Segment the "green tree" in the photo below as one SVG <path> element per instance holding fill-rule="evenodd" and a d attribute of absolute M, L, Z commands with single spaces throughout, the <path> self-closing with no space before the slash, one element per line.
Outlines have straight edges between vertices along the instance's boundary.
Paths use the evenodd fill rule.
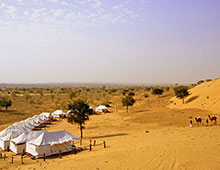
<path fill-rule="evenodd" d="M 160 88 L 154 88 L 152 92 L 152 94 L 157 95 L 158 95 L 158 97 L 163 94 L 164 90 Z"/>
<path fill-rule="evenodd" d="M 90 115 L 92 111 L 89 106 L 89 105 L 84 102 L 83 100 L 79 99 L 80 100 L 75 100 L 73 103 L 68 105 L 68 108 L 71 110 L 69 114 L 68 119 L 67 119 L 69 123 L 73 124 L 74 123 L 79 125 L 80 127 L 81 138 L 83 138 L 83 128 L 84 128 L 83 124 L 85 124 L 85 122 L 89 120 L 89 115 Z"/>
<path fill-rule="evenodd" d="M 175 87 L 174 90 L 176 97 L 182 99 L 183 101 L 183 105 L 184 103 L 184 98 L 189 95 L 188 88 L 187 86 L 177 86 L 179 87 Z"/>
<path fill-rule="evenodd" d="M 7 99 L 8 98 L 2 97 L 4 98 L 0 99 L 0 107 L 5 107 L 6 111 L 8 110 L 8 106 L 9 108 L 12 104 L 12 101 Z"/>
<path fill-rule="evenodd" d="M 124 97 L 123 97 L 121 101 L 122 103 L 122 105 L 126 107 L 126 111 L 128 114 L 128 108 L 129 106 L 133 106 L 134 102 L 135 104 L 135 99 L 131 96 L 126 96 Z"/>

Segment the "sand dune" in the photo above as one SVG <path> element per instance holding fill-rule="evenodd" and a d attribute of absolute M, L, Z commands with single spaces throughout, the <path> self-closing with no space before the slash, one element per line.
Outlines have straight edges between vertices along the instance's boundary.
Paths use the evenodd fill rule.
<path fill-rule="evenodd" d="M 186 108 L 194 108 L 211 111 L 217 113 L 215 112 L 220 112 L 220 79 L 216 79 L 218 80 L 215 80 L 201 84 L 191 89 L 190 90 L 190 94 L 189 96 L 185 98 L 185 104 L 183 104 L 181 99 L 176 99 L 178 98 L 174 97 L 170 100 L 173 102 L 169 105 L 169 108 L 181 109 Z"/>

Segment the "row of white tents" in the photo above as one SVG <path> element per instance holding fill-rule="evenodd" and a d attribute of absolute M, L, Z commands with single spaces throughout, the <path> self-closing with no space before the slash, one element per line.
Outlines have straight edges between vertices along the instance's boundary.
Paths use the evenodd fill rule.
<path fill-rule="evenodd" d="M 54 114 L 47 113 L 43 113 L 39 115 L 36 115 L 23 121 L 16 123 L 12 125 L 0 132 L 0 148 L 4 150 L 10 150 L 17 154 L 21 154 L 25 152 L 26 152 L 36 157 L 41 157 L 50 155 L 59 153 L 59 151 L 63 152 L 67 152 L 72 150 L 71 142 L 75 140 L 80 138 L 71 134 L 66 131 L 48 132 L 45 130 L 33 131 L 33 129 L 40 127 L 44 124 L 50 123 L 54 117 L 60 117 L 60 113 L 64 114 L 60 111 L 56 111 L 56 113 Z"/>

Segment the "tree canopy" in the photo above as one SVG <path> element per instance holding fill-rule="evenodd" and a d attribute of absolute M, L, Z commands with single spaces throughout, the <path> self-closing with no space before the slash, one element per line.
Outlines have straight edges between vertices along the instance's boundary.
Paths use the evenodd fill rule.
<path fill-rule="evenodd" d="M 122 105 L 125 106 L 126 106 L 126 111 L 128 114 L 128 108 L 129 106 L 133 106 L 134 102 L 135 104 L 135 98 L 134 100 L 133 96 L 126 96 L 122 98 Z"/>
<path fill-rule="evenodd" d="M 152 94 L 157 95 L 158 95 L 159 98 L 159 95 L 162 95 L 164 91 L 163 89 L 159 88 L 154 88 L 152 92 Z"/>
<path fill-rule="evenodd" d="M 181 98 L 179 99 L 183 99 L 183 104 L 184 102 L 184 98 L 189 95 L 188 88 L 187 86 L 177 86 L 179 87 L 175 87 L 174 90 L 176 97 Z"/>
<path fill-rule="evenodd" d="M 0 107 L 5 107 L 6 111 L 8 108 L 8 107 L 12 106 L 12 101 L 7 99 L 6 97 L 2 97 L 1 99 L 0 97 Z"/>
<path fill-rule="evenodd" d="M 85 124 L 85 122 L 89 120 L 89 115 L 92 114 L 92 109 L 90 109 L 89 105 L 84 102 L 84 101 L 80 99 L 78 100 L 73 101 L 73 103 L 68 105 L 68 107 L 70 110 L 70 112 L 67 121 L 68 119 L 68 122 L 72 124 L 74 123 L 79 125 L 80 126 L 81 138 L 83 138 L 83 124 Z"/>

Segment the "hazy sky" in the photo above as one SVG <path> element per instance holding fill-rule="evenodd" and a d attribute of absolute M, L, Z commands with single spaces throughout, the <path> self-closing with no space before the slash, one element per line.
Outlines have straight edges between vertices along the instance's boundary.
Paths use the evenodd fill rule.
<path fill-rule="evenodd" d="M 220 77 L 220 0 L 0 0 L 0 83 L 30 83 L 53 82 L 93 82 L 116 83 L 189 83 L 202 79 Z"/>

